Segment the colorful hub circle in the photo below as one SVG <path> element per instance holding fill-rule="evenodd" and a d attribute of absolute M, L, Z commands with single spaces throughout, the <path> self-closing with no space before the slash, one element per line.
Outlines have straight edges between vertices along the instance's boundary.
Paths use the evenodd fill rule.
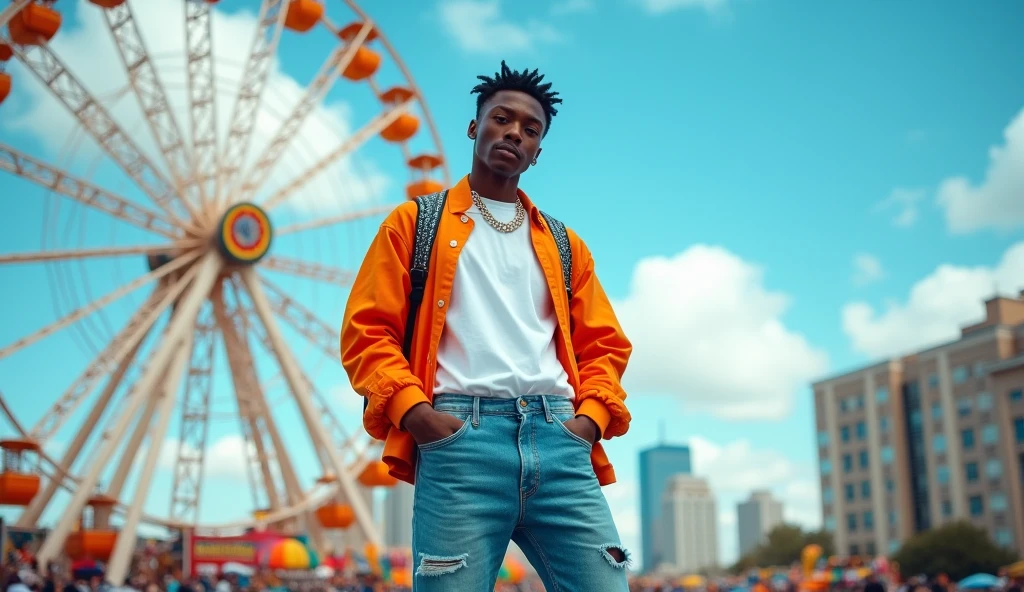
<path fill-rule="evenodd" d="M 248 203 L 241 203 L 233 206 L 227 210 L 220 224 L 219 241 L 222 252 L 231 261 L 241 264 L 253 264 L 260 260 L 268 251 L 271 243 L 272 233 L 269 219 L 264 211 L 256 205 Z"/>

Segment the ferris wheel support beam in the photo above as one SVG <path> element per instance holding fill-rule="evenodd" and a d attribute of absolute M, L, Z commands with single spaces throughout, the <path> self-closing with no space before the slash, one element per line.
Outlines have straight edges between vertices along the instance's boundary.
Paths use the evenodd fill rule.
<path fill-rule="evenodd" d="M 251 201 L 255 194 L 266 181 L 283 154 L 314 107 L 319 104 L 329 91 L 342 72 L 349 66 L 357 51 L 372 30 L 372 22 L 366 21 L 352 41 L 335 49 L 322 66 L 320 71 L 307 88 L 306 93 L 280 127 L 261 155 L 245 176 L 236 201 Z"/>
<path fill-rule="evenodd" d="M 198 233 L 193 221 L 183 221 L 171 205 L 176 199 L 194 216 L 189 203 L 177 195 L 175 190 L 101 105 L 70 72 L 54 53 L 45 45 L 24 46 L 11 43 L 5 36 L 0 35 L 0 41 L 7 42 L 12 48 L 14 55 L 46 85 L 54 96 L 59 99 L 106 154 L 161 208 L 171 217 L 182 222 Z"/>
<path fill-rule="evenodd" d="M 132 357 L 158 318 L 179 296 L 194 274 L 194 268 L 190 268 L 185 274 L 172 285 L 163 290 L 156 290 L 131 318 L 122 330 L 93 361 L 72 385 L 41 419 L 34 426 L 31 433 L 33 438 L 39 441 L 46 441 L 58 430 L 84 399 L 92 390 L 95 384 L 106 371 Z"/>
<path fill-rule="evenodd" d="M 222 301 L 214 310 L 225 341 L 227 355 L 235 390 L 237 396 L 249 397 L 246 407 L 250 414 L 251 424 L 258 432 L 265 432 L 272 444 L 274 455 L 280 470 L 287 497 L 291 504 L 301 502 L 305 497 L 292 462 L 280 434 L 254 371 L 255 367 L 246 334 L 240 331 L 238 325 L 233 323 Z M 277 495 L 269 464 L 265 457 L 260 460 L 268 497 Z M 322 541 L 322 532 L 309 511 L 303 514 L 311 537 L 319 545 Z M 244 326 L 246 320 L 241 319 Z"/>
<path fill-rule="evenodd" d="M 340 344 L 337 338 L 337 330 L 320 319 L 310 310 L 289 297 L 277 286 L 265 279 L 261 279 L 261 283 L 266 289 L 265 293 L 269 307 L 295 330 L 320 349 L 327 357 L 340 362 Z"/>
<path fill-rule="evenodd" d="M 60 330 L 146 284 L 158 280 L 182 267 L 196 259 L 199 253 L 189 253 L 181 256 L 89 304 L 76 310 L 55 322 L 39 330 L 30 336 L 23 338 L 0 350 L 0 360 Z"/>
<path fill-rule="evenodd" d="M 92 184 L 25 154 L 8 145 L 0 143 L 0 169 L 33 182 L 44 188 L 51 190 L 91 208 L 101 211 L 133 226 L 171 238 L 179 237 L 181 232 L 177 223 L 167 218 L 165 214 L 155 212 L 104 190 Z"/>
<path fill-rule="evenodd" d="M 232 112 L 223 154 L 220 160 L 222 179 L 217 203 L 227 200 L 226 189 L 232 188 L 247 154 L 253 130 L 255 126 L 264 88 L 282 31 L 287 11 L 282 9 L 285 4 L 284 0 L 264 0 L 261 5 L 255 34 Z"/>
<path fill-rule="evenodd" d="M 193 167 L 205 216 L 209 219 L 213 217 L 213 201 L 218 194 L 219 154 L 217 139 L 216 80 L 214 74 L 214 61 L 212 47 L 212 30 L 211 3 L 199 0 L 186 0 L 184 3 L 188 84 L 189 90 Z"/>
<path fill-rule="evenodd" d="M 349 287 L 354 280 L 355 274 L 351 271 L 317 263 L 282 257 L 272 256 L 264 259 L 263 265 L 266 269 L 323 282 L 341 287 Z"/>
<path fill-rule="evenodd" d="M 118 587 L 124 584 L 136 544 L 137 532 L 145 501 L 149 496 L 149 491 L 172 415 L 178 389 L 193 343 L 193 334 L 186 330 L 178 343 L 178 348 L 170 367 L 167 371 L 165 384 L 159 386 L 159 415 L 155 426 L 150 435 L 148 447 L 141 474 L 134 490 L 132 500 L 116 540 L 112 555 L 108 564 L 106 574 L 108 580 Z"/>
<path fill-rule="evenodd" d="M 394 210 L 397 206 L 393 204 L 368 208 L 364 210 L 342 214 L 310 221 L 297 223 L 287 226 L 275 230 L 274 235 L 278 237 L 301 231 L 323 228 L 337 224 L 354 221 L 376 215 L 389 213 Z"/>
<path fill-rule="evenodd" d="M 252 267 L 242 270 L 241 277 L 247 288 L 258 316 L 262 323 L 289 386 L 298 405 L 301 414 L 315 446 L 322 447 L 327 453 L 340 484 L 341 488 L 352 507 L 357 520 L 366 538 L 375 545 L 380 546 L 381 540 L 373 521 L 371 512 L 347 467 L 343 465 L 340 457 L 330 442 L 321 423 L 317 420 L 314 406 L 302 380 L 301 374 L 295 361 L 283 338 L 265 293 L 261 281 Z"/>
<path fill-rule="evenodd" d="M 335 149 L 300 174 L 293 180 L 277 191 L 261 204 L 263 209 L 268 212 L 285 201 L 314 179 L 326 169 L 357 149 L 368 140 L 382 131 L 409 109 L 414 100 L 410 99 L 383 112 L 347 138 Z"/>
<path fill-rule="evenodd" d="M 175 189 L 187 207 L 185 192 L 190 185 L 189 180 L 191 171 L 187 148 L 169 101 L 164 87 L 152 62 L 130 7 L 131 2 L 125 2 L 116 7 L 103 9 L 109 29 L 117 47 L 119 55 L 126 70 L 129 83 L 136 96 L 143 114 L 171 175 Z M 195 216 L 195 210 L 189 208 L 189 213 Z"/>
<path fill-rule="evenodd" d="M 151 430 L 154 416 L 163 399 L 163 391 L 159 391 L 152 393 L 132 393 L 136 396 L 142 396 L 145 400 L 145 405 L 141 413 L 137 414 L 137 420 L 131 434 L 122 449 L 121 456 L 114 473 L 109 483 L 105 488 L 105 493 L 111 497 L 120 500 L 129 475 L 133 468 L 138 454 L 147 435 Z M 150 440 L 149 446 L 155 445 L 159 448 L 162 444 L 162 439 L 158 442 Z M 161 382 L 169 377 L 169 369 L 165 369 L 165 374 L 161 378 Z"/>
<path fill-rule="evenodd" d="M 134 387 L 140 393 L 151 393 L 158 387 L 157 381 L 180 348 L 178 346 L 185 333 L 192 328 L 201 305 L 206 299 L 223 265 L 218 252 L 209 251 L 197 265 L 198 270 L 188 292 L 178 304 L 176 312 L 168 327 L 165 339 L 151 356 L 148 367 Z M 141 396 L 129 398 L 121 416 L 103 444 L 89 472 L 80 482 L 64 512 L 69 516 L 78 516 L 89 497 L 93 494 L 101 473 L 123 439 L 132 417 L 143 400 Z M 45 569 L 48 563 L 58 556 L 75 521 L 61 519 L 47 536 L 37 555 L 40 569 Z"/>
<path fill-rule="evenodd" d="M 26 253 L 15 253 L 0 255 L 0 265 L 29 263 L 50 261 L 79 260 L 91 258 L 103 258 L 142 254 L 151 255 L 165 253 L 192 248 L 201 245 L 203 241 L 199 239 L 174 242 L 161 245 L 141 245 L 129 247 L 117 247 L 86 249 L 55 250 Z"/>

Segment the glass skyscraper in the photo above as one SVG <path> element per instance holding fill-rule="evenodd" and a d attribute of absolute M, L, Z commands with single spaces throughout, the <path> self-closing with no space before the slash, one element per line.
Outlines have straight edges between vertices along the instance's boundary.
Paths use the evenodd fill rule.
<path fill-rule="evenodd" d="M 691 475 L 691 454 L 688 446 L 674 445 L 660 445 L 640 452 L 639 475 L 640 480 L 641 556 L 642 567 L 644 571 L 654 570 L 662 560 L 656 547 L 657 536 L 656 529 L 660 519 L 662 497 L 666 486 L 673 475 L 682 474 Z"/>

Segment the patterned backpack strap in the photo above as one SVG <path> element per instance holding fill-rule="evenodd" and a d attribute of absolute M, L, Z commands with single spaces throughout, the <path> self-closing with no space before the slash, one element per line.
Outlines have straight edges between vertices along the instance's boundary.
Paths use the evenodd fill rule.
<path fill-rule="evenodd" d="M 416 198 L 417 210 L 416 231 L 413 240 L 413 250 L 410 273 L 412 287 L 409 296 L 409 305 L 403 347 L 404 356 L 409 360 L 417 312 L 423 298 L 429 267 L 432 248 L 436 238 L 439 223 L 447 195 L 447 190 Z"/>
<path fill-rule="evenodd" d="M 550 229 L 559 252 L 561 263 L 565 288 L 569 300 L 572 300 L 572 253 L 567 231 L 563 223 L 541 210 L 541 213 Z"/>

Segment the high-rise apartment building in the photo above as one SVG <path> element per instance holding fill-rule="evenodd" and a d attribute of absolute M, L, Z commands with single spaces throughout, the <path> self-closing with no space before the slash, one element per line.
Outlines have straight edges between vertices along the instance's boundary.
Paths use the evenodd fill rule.
<path fill-rule="evenodd" d="M 407 548 L 412 546 L 412 527 L 414 492 L 414 487 L 406 482 L 400 481 L 388 490 L 384 500 L 383 514 L 384 518 L 384 544 L 389 547 L 398 547 Z"/>
<path fill-rule="evenodd" d="M 748 500 L 737 504 L 737 518 L 739 549 L 741 556 L 745 555 L 764 542 L 766 535 L 774 528 L 783 523 L 783 507 L 781 503 L 773 498 L 770 492 L 766 490 L 757 490 L 752 492 Z"/>
<path fill-rule="evenodd" d="M 961 519 L 986 529 L 996 543 L 1024 552 L 1024 317 L 1024 292 L 1017 298 L 996 297 L 986 301 L 986 317 L 982 322 L 963 328 L 958 340 L 814 383 L 814 390 L 824 526 L 834 533 L 838 553 L 855 555 L 894 552 L 911 534 Z"/>
<path fill-rule="evenodd" d="M 656 570 L 666 570 L 677 573 L 694 573 L 706 568 L 718 567 L 718 546 L 716 501 L 706 479 L 687 475 L 676 475 L 670 478 L 663 494 L 661 520 L 663 528 L 659 530 L 659 563 L 654 566 Z"/>
<path fill-rule="evenodd" d="M 674 475 L 687 475 L 691 473 L 690 447 L 674 445 L 660 445 L 641 452 L 639 462 L 641 537 L 641 560 L 643 569 L 648 572 L 661 562 L 659 556 L 660 550 L 657 544 L 663 495 L 670 480 Z"/>

